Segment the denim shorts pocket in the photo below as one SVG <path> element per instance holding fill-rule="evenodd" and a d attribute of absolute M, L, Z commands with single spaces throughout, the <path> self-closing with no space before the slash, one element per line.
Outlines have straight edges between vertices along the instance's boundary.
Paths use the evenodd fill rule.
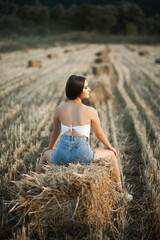
<path fill-rule="evenodd" d="M 88 145 L 84 145 L 84 144 L 77 148 L 77 151 L 75 151 L 75 159 L 77 159 L 79 163 L 85 162 L 83 163 L 90 162 L 93 154 L 92 151 Z"/>

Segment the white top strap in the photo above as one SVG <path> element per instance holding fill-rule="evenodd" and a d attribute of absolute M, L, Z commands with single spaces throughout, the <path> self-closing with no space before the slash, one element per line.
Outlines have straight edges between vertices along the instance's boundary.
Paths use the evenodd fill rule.
<path fill-rule="evenodd" d="M 69 127 L 69 131 L 70 129 L 72 132 L 73 128 L 71 124 Z"/>
<path fill-rule="evenodd" d="M 61 124 L 62 136 L 65 132 L 72 131 L 74 129 L 76 131 L 89 138 L 90 132 L 90 124 L 86 125 L 76 126 L 73 127 L 72 125 L 68 126 Z"/>

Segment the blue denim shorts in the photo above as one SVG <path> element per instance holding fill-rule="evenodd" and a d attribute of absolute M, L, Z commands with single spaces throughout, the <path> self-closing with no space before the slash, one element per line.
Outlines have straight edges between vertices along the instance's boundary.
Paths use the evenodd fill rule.
<path fill-rule="evenodd" d="M 71 136 L 63 134 L 61 137 L 60 141 L 56 149 L 52 155 L 52 163 L 58 165 L 63 165 L 67 166 L 70 163 L 83 163 L 87 164 L 93 161 L 95 153 L 91 148 L 89 144 L 89 140 L 88 137 L 82 136 Z"/>

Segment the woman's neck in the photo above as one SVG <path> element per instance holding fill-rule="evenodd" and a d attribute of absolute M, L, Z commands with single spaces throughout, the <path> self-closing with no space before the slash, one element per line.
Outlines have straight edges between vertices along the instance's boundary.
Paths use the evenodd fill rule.
<path fill-rule="evenodd" d="M 73 100 L 69 100 L 69 102 L 78 103 L 78 104 L 82 104 L 82 102 L 81 98 L 77 97 L 79 98 L 77 98 Z"/>

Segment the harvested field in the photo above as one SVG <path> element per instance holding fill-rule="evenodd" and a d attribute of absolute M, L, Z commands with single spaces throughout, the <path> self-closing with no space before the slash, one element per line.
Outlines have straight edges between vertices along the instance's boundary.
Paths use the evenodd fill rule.
<path fill-rule="evenodd" d="M 35 239 L 90 239 L 158 240 L 160 235 L 160 162 L 160 127 L 159 123 L 160 109 L 160 65 L 155 62 L 159 59 L 160 47 L 131 45 L 110 45 L 92 44 L 82 45 L 78 44 L 66 47 L 62 47 L 58 45 L 51 49 L 30 50 L 26 52 L 20 51 L 12 53 L 3 53 L 0 66 L 0 169 L 1 179 L 0 192 L 1 198 L 0 202 L 1 226 L 0 239 L 28 240 Z M 90 99 L 85 103 L 95 107 L 99 115 L 102 127 L 108 138 L 118 153 L 123 186 L 126 190 L 133 194 L 133 201 L 127 202 L 125 198 L 120 200 L 116 194 L 110 176 L 112 177 L 111 168 L 105 169 L 102 163 L 78 167 L 74 165 L 64 169 L 59 167 L 49 167 L 45 175 L 36 175 L 34 171 L 39 160 L 42 149 L 47 146 L 52 129 L 53 114 L 56 106 L 65 101 L 64 90 L 65 82 L 71 74 L 83 75 L 87 78 L 92 90 Z M 92 131 L 90 141 L 92 148 L 104 148 Z M 41 67 L 34 67 L 28 68 L 29 59 L 37 59 L 43 63 Z M 53 53 L 58 56 L 51 60 L 48 56 Z M 97 57 L 101 59 L 107 59 L 107 62 L 99 60 L 95 65 Z M 148 52 L 148 54 L 139 55 L 140 52 Z M 71 233 L 72 225 L 75 231 Z M 109 206 L 107 211 L 106 200 Z M 105 173 L 107 182 L 105 186 Z M 87 196 L 83 192 L 87 191 Z M 14 181 L 18 181 L 15 185 Z"/>

